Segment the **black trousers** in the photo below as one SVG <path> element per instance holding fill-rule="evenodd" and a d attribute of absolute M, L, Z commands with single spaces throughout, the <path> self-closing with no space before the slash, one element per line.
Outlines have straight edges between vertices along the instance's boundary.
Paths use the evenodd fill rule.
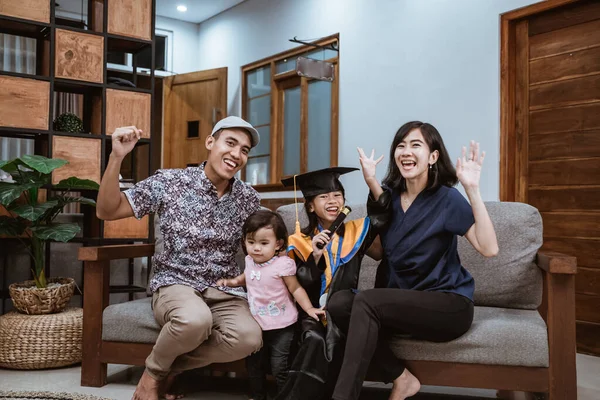
<path fill-rule="evenodd" d="M 290 368 L 289 375 L 284 387 L 279 393 L 275 400 L 330 400 L 333 393 L 343 358 L 343 353 L 345 345 L 344 338 L 340 338 L 339 342 L 327 343 L 327 330 L 321 323 L 305 315 L 298 321 L 299 335 L 299 347 Z M 327 310 L 330 318 L 341 331 L 344 336 L 348 328 L 354 296 L 352 289 L 336 291 L 328 301 Z M 333 350 L 331 359 L 327 356 L 328 350 Z"/>
<path fill-rule="evenodd" d="M 405 368 L 404 362 L 396 358 L 389 347 L 387 337 L 393 334 L 407 334 L 416 339 L 438 342 L 446 342 L 457 338 L 466 333 L 472 324 L 474 305 L 469 299 L 453 293 L 396 289 L 372 289 L 358 293 L 355 297 L 352 309 L 343 365 L 333 395 L 334 400 L 351 400 L 358 399 L 368 369 L 372 359 L 386 381 L 391 382 L 403 373 Z"/>
<path fill-rule="evenodd" d="M 273 330 L 263 331 L 263 347 L 257 352 L 251 355 L 246 358 L 246 365 L 249 377 L 250 395 L 253 400 L 267 400 L 266 377 L 267 372 L 270 371 L 275 378 L 277 391 L 280 392 L 287 378 L 289 367 L 289 361 L 290 351 L 294 335 L 294 324 L 287 327 Z"/>

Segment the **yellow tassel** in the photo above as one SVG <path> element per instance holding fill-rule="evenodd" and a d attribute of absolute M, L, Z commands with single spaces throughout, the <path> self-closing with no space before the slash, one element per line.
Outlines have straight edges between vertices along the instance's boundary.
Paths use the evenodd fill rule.
<path fill-rule="evenodd" d="M 295 230 L 295 234 L 300 235 L 301 231 L 298 214 L 298 210 L 297 193 L 296 179 L 297 175 L 294 175 L 294 188 L 295 208 L 296 215 Z"/>

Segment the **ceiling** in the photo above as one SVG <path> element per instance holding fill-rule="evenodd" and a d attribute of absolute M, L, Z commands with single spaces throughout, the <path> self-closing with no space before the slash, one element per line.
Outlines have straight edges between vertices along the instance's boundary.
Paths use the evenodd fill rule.
<path fill-rule="evenodd" d="M 196 23 L 202 22 L 244 1 L 245 0 L 156 0 L 156 14 L 160 16 Z M 86 14 L 87 4 L 87 0 L 55 0 L 58 5 L 57 10 L 81 15 L 82 11 L 82 3 L 83 5 L 83 14 Z M 177 5 L 185 5 L 188 11 L 183 13 L 177 10 Z"/>
<path fill-rule="evenodd" d="M 208 19 L 240 3 L 245 0 L 156 0 L 156 5 L 157 15 L 195 23 L 199 23 Z M 176 7 L 181 4 L 187 6 L 187 12 L 184 13 L 177 11 Z"/>

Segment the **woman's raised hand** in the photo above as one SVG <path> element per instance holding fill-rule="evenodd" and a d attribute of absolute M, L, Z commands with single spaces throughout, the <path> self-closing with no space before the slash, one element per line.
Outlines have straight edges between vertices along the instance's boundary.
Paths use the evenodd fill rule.
<path fill-rule="evenodd" d="M 363 173 L 364 178 L 367 183 L 370 180 L 376 179 L 376 166 L 382 161 L 384 157 L 383 155 L 376 159 L 374 159 L 374 148 L 372 151 L 370 157 L 366 156 L 362 148 L 358 147 L 357 149 L 359 154 L 359 159 Z"/>
<path fill-rule="evenodd" d="M 470 143 L 468 153 L 464 145 L 462 149 L 462 157 L 458 158 L 456 167 L 457 177 L 465 189 L 465 190 L 474 189 L 478 189 L 480 180 L 480 176 L 485 155 L 485 151 L 480 154 L 479 147 L 479 143 L 472 140 Z"/>

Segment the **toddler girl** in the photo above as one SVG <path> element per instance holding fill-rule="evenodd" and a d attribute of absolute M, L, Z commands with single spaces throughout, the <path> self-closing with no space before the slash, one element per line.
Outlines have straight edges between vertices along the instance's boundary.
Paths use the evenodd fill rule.
<path fill-rule="evenodd" d="M 278 393 L 283 386 L 287 377 L 289 366 L 288 360 L 294 335 L 294 325 L 299 316 L 292 296 L 307 314 L 316 320 L 325 315 L 324 311 L 314 307 L 296 277 L 296 263 L 288 256 L 279 256 L 279 253 L 287 248 L 288 233 L 283 220 L 279 214 L 266 210 L 259 210 L 247 218 L 242 229 L 243 248 L 246 254 L 244 273 L 234 278 L 218 280 L 217 285 L 233 287 L 246 286 L 250 311 L 263 330 L 263 349 L 245 359 L 250 381 L 251 399 L 256 400 L 267 399 L 265 385 L 265 362 L 270 361 L 271 371 L 276 381 Z"/>

